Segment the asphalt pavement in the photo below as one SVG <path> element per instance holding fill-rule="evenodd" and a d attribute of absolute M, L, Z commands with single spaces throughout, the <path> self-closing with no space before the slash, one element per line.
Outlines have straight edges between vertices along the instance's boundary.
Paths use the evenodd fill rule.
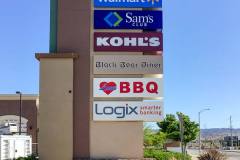
<path fill-rule="evenodd" d="M 240 160 L 240 151 L 222 151 L 223 154 L 224 152 L 225 156 L 226 154 L 227 160 Z M 191 160 L 197 160 L 197 158 L 199 154 L 198 155 L 198 150 L 190 149 L 188 149 L 188 154 L 189 154 L 194 158 Z"/>
<path fill-rule="evenodd" d="M 228 159 L 226 160 L 240 160 L 240 151 L 236 152 L 237 151 L 226 151 L 228 152 L 223 152 L 227 157 Z"/>

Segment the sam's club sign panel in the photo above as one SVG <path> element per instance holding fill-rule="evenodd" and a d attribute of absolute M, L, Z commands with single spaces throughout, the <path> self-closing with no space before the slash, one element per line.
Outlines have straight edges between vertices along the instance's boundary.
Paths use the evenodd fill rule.
<path fill-rule="evenodd" d="M 93 105 L 93 120 L 96 121 L 161 121 L 163 118 L 163 105 L 161 101 L 149 102 L 135 102 L 131 101 L 127 102 L 111 101 L 95 101 Z"/>
<path fill-rule="evenodd" d="M 162 78 L 94 78 L 93 91 L 94 97 L 110 97 L 108 98 L 115 97 L 163 97 L 163 85 Z"/>
<path fill-rule="evenodd" d="M 127 11 L 121 10 L 95 10 L 94 13 L 94 28 L 97 29 L 155 29 L 162 29 L 162 11 L 145 11 L 125 10 Z"/>
<path fill-rule="evenodd" d="M 121 7 L 130 8 L 138 8 L 136 7 L 143 8 L 161 8 L 162 6 L 162 0 L 94 0 L 94 3 L 95 7 L 110 7 L 117 8 Z"/>

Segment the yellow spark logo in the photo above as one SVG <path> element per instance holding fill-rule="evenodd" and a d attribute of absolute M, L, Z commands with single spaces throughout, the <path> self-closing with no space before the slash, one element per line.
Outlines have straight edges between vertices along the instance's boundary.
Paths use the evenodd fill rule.
<path fill-rule="evenodd" d="M 155 1 L 158 2 L 160 1 L 158 0 L 148 0 L 148 2 L 152 2 L 153 5 L 155 2 Z"/>

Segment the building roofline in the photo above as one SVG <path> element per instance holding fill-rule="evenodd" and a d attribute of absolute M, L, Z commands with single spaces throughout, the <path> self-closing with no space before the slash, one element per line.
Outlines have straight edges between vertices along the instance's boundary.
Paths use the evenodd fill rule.
<path fill-rule="evenodd" d="M 0 94 L 0 100 L 19 100 L 19 95 L 17 94 Z M 22 100 L 36 100 L 40 97 L 39 96 L 38 94 L 22 94 Z"/>

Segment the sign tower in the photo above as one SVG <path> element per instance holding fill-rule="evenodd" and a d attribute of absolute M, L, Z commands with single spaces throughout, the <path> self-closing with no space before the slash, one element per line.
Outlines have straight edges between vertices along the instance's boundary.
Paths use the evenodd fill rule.
<path fill-rule="evenodd" d="M 130 1 L 98 0 L 51 0 L 51 22 L 50 53 L 37 53 L 36 57 L 40 62 L 40 85 L 39 116 L 39 152 L 41 160 L 57 159 L 58 160 L 72 160 L 96 158 L 110 159 L 113 158 L 134 158 L 139 159 L 143 158 L 143 121 L 160 121 L 163 117 L 163 62 L 162 53 L 163 49 L 162 28 L 162 12 L 161 8 L 162 4 L 161 0 Z"/>

